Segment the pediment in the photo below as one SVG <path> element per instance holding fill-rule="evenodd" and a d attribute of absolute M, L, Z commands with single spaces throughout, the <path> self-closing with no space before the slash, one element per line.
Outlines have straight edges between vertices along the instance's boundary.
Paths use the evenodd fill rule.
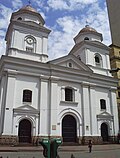
<path fill-rule="evenodd" d="M 87 71 L 92 72 L 92 70 L 79 59 L 75 56 L 73 55 L 69 55 L 62 57 L 51 61 L 48 63 L 54 64 L 65 67 L 73 69 L 75 69 L 83 71 Z"/>
<path fill-rule="evenodd" d="M 97 115 L 97 118 L 101 119 L 99 118 L 105 119 L 103 118 L 107 119 L 105 118 L 113 119 L 113 115 L 112 115 L 109 113 L 105 111 Z"/>
<path fill-rule="evenodd" d="M 38 113 L 40 112 L 35 108 L 30 105 L 26 104 L 26 105 L 21 106 L 17 108 L 14 108 L 13 111 L 19 113 L 35 113 L 33 114 Z"/>

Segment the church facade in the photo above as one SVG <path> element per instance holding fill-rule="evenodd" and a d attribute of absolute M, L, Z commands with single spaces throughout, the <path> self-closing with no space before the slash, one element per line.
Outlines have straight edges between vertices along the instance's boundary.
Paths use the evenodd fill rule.
<path fill-rule="evenodd" d="M 47 137 L 52 138 L 58 137 L 62 138 L 63 142 L 77 143 L 81 144 L 85 143 L 91 138 L 95 144 L 99 143 L 113 141 L 117 135 L 119 130 L 118 127 L 118 113 L 116 99 L 117 80 L 112 77 L 110 73 L 109 48 L 102 43 L 102 34 L 99 33 L 94 29 L 88 26 L 82 29 L 74 39 L 75 43 L 71 51 L 67 55 L 60 58 L 49 61 L 47 51 L 47 42 L 50 31 L 44 26 L 45 22 L 40 14 L 30 6 L 26 6 L 12 14 L 9 26 L 6 35 L 6 54 L 1 57 L 0 62 L 0 139 L 0 144 L 36 143 L 39 138 Z"/>

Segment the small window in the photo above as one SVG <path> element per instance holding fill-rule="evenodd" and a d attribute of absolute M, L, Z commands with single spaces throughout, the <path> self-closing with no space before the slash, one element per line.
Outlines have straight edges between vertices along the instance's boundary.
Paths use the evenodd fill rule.
<path fill-rule="evenodd" d="M 106 110 L 106 101 L 104 99 L 100 99 L 100 104 L 101 110 Z"/>
<path fill-rule="evenodd" d="M 30 90 L 24 90 L 23 93 L 23 102 L 32 102 L 32 91 Z"/>
<path fill-rule="evenodd" d="M 26 47 L 26 51 L 29 52 L 33 52 L 33 48 L 29 47 Z"/>
<path fill-rule="evenodd" d="M 72 67 L 72 63 L 69 63 L 69 67 Z"/>
<path fill-rule="evenodd" d="M 16 20 L 22 20 L 22 18 L 20 17 Z"/>
<path fill-rule="evenodd" d="M 73 89 L 69 88 L 65 88 L 65 101 L 73 101 Z"/>
<path fill-rule="evenodd" d="M 85 37 L 84 40 L 89 40 L 89 38 L 87 37 Z"/>
<path fill-rule="evenodd" d="M 96 54 L 95 57 L 95 62 L 96 66 L 101 67 L 102 65 L 101 66 L 102 62 L 102 59 L 100 55 L 98 54 Z"/>
<path fill-rule="evenodd" d="M 95 56 L 95 62 L 98 64 L 100 64 L 100 60 L 98 56 Z"/>

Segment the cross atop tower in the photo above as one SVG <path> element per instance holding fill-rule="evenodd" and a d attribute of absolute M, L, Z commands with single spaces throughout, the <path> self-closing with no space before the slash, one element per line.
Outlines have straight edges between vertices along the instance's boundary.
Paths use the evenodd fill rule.
<path fill-rule="evenodd" d="M 86 20 L 86 26 L 85 24 L 86 27 L 89 26 L 88 20 Z"/>
<path fill-rule="evenodd" d="M 31 5 L 31 0 L 28 0 L 28 4 Z"/>

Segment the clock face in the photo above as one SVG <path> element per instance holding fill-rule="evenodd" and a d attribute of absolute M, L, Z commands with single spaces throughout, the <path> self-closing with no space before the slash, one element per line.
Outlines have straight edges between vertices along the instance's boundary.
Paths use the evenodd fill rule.
<path fill-rule="evenodd" d="M 26 40 L 28 44 L 33 44 L 33 39 L 31 38 L 27 38 L 27 40 Z"/>

